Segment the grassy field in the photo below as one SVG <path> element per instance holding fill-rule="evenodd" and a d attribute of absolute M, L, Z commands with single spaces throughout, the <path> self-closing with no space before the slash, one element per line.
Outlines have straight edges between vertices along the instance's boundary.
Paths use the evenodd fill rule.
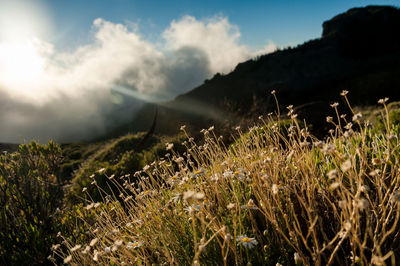
<path fill-rule="evenodd" d="M 224 144 L 223 139 L 215 134 L 213 127 L 203 130 L 204 138 L 200 145 L 181 128 L 185 136 L 182 145 L 187 148 L 183 151 L 176 151 L 176 144 L 165 143 L 165 153 L 134 173 L 113 174 L 106 168 L 98 168 L 82 191 L 83 204 L 75 205 L 64 218 L 63 223 L 69 225 L 71 234 L 60 232 L 49 259 L 55 262 L 60 258 L 66 263 L 83 265 L 96 263 L 112 265 L 146 265 L 150 264 L 173 265 L 344 265 L 384 264 L 394 265 L 400 261 L 400 206 L 399 137 L 400 129 L 396 112 L 388 110 L 387 99 L 381 99 L 381 107 L 373 117 L 369 111 L 370 120 L 365 119 L 366 113 L 359 112 L 348 106 L 353 113 L 352 118 L 341 115 L 326 118 L 333 128 L 324 140 L 318 140 L 310 134 L 306 124 L 299 122 L 291 106 L 276 113 L 285 112 L 292 119 L 281 122 L 277 113 L 260 118 L 260 124 L 244 131 L 239 128 L 234 132 L 235 142 L 229 145 Z M 113 187 L 108 189 L 99 185 L 98 181 L 105 178 Z M 97 190 L 99 197 L 94 201 L 89 191 Z M 333 103 L 331 107 L 337 111 L 337 104 Z M 345 90 L 342 95 L 347 103 Z"/>

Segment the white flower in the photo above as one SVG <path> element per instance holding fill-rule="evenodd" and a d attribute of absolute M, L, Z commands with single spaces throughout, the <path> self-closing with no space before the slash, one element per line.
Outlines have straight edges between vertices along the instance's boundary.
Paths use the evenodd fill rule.
<path fill-rule="evenodd" d="M 111 252 L 111 248 L 109 247 L 105 247 L 104 252 L 104 254 L 107 254 Z"/>
<path fill-rule="evenodd" d="M 336 169 L 332 169 L 334 170 L 330 170 L 327 174 L 328 178 L 330 179 L 334 179 L 338 177 L 338 173 Z"/>
<path fill-rule="evenodd" d="M 204 193 L 192 191 L 190 190 L 185 192 L 184 191 L 183 198 L 185 200 L 189 200 L 191 199 L 200 200 L 204 198 Z"/>
<path fill-rule="evenodd" d="M 381 99 L 377 102 L 380 104 L 384 104 L 390 99 L 386 97 L 387 98 Z"/>
<path fill-rule="evenodd" d="M 360 112 L 356 114 L 355 114 L 352 119 L 353 121 L 357 121 L 361 119 L 362 118 L 362 114 Z"/>
<path fill-rule="evenodd" d="M 336 150 L 336 146 L 332 144 L 325 144 L 322 149 L 322 152 L 326 154 L 331 153 L 332 153 Z"/>
<path fill-rule="evenodd" d="M 64 264 L 69 264 L 67 263 L 71 262 L 72 258 L 72 255 L 67 256 L 64 260 Z"/>
<path fill-rule="evenodd" d="M 301 258 L 299 254 L 296 252 L 294 254 L 294 258 L 295 264 L 297 264 L 301 262 Z"/>
<path fill-rule="evenodd" d="M 256 210 L 258 209 L 256 205 L 255 205 L 253 200 L 251 198 L 246 205 L 242 205 L 241 208 L 244 209 L 251 209 Z"/>
<path fill-rule="evenodd" d="M 242 236 L 237 237 L 237 240 L 238 244 L 243 246 L 247 248 L 252 248 L 259 243 L 254 239 L 256 238 L 250 238 L 245 235 L 240 235 Z"/>
<path fill-rule="evenodd" d="M 98 251 L 96 249 L 94 252 L 93 260 L 97 262 L 98 260 L 99 255 L 100 255 Z"/>
<path fill-rule="evenodd" d="M 128 242 L 126 246 L 128 250 L 129 249 L 135 249 L 143 245 L 144 244 L 140 241 L 134 241 L 132 242 Z"/>
<path fill-rule="evenodd" d="M 166 143 L 166 150 L 171 150 L 174 146 L 174 144 L 170 143 Z"/>
<path fill-rule="evenodd" d="M 101 174 L 104 173 L 106 169 L 104 168 L 102 168 L 98 170 L 99 171 L 97 172 Z"/>
<path fill-rule="evenodd" d="M 69 250 L 72 252 L 74 252 L 81 248 L 81 245 L 75 245 L 74 247 Z"/>
<path fill-rule="evenodd" d="M 273 194 L 277 194 L 279 190 L 277 185 L 275 184 L 272 185 L 272 190 Z"/>
<path fill-rule="evenodd" d="M 95 239 L 92 239 L 90 243 L 90 247 L 92 247 L 96 245 L 98 241 L 98 238 L 93 238 Z"/>
<path fill-rule="evenodd" d="M 348 91 L 347 90 L 343 90 L 340 95 L 342 96 L 346 96 L 348 93 Z"/>
<path fill-rule="evenodd" d="M 235 208 L 235 204 L 233 203 L 229 203 L 227 206 L 228 209 L 230 210 L 234 208 Z"/>
<path fill-rule="evenodd" d="M 348 171 L 351 167 L 351 162 L 350 160 L 346 160 L 341 166 L 342 171 L 344 172 Z"/>
<path fill-rule="evenodd" d="M 340 183 L 336 182 L 335 182 L 331 184 L 330 187 L 330 188 L 332 191 L 336 189 L 340 186 Z"/>

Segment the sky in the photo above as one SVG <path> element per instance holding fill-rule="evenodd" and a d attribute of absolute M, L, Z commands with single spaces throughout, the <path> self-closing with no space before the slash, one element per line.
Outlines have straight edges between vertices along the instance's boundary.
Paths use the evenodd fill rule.
<path fill-rule="evenodd" d="M 323 22 L 351 8 L 374 4 L 399 6 L 399 1 L 372 1 L 362 0 L 324 1 L 288 1 L 229 1 L 205 0 L 199 1 L 183 0 L 179 1 L 99 0 L 0 0 L 0 142 L 22 142 L 34 139 L 44 142 L 50 139 L 62 142 L 89 139 L 103 134 L 118 124 L 126 123 L 145 102 L 167 101 L 198 86 L 218 72 L 224 74 L 233 70 L 237 64 L 260 55 L 270 53 L 281 47 L 293 46 L 321 36 Z"/>

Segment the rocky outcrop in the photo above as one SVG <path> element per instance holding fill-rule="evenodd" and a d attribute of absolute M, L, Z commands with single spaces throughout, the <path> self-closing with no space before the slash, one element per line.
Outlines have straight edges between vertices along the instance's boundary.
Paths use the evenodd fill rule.
<path fill-rule="evenodd" d="M 343 51 L 346 55 L 359 56 L 367 56 L 391 52 L 400 48 L 400 10 L 394 7 L 384 6 L 368 6 L 364 8 L 353 8 L 342 14 L 336 16 L 330 20 L 323 23 L 323 29 L 322 38 L 334 39 L 338 41 Z"/>

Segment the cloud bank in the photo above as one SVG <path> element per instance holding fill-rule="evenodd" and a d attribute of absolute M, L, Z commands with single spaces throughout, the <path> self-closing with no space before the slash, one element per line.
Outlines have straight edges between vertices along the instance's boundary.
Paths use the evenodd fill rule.
<path fill-rule="evenodd" d="M 197 86 L 217 72 L 226 73 L 230 71 L 240 62 L 262 53 L 272 52 L 277 47 L 271 42 L 261 51 L 253 51 L 240 43 L 240 30 L 223 17 L 218 17 L 200 21 L 188 15 L 177 21 L 172 21 L 169 27 L 162 33 L 162 44 L 153 44 L 148 41 L 135 30 L 131 30 L 125 25 L 114 23 L 97 18 L 93 23 L 93 42 L 68 53 L 58 52 L 53 45 L 37 39 L 20 44 L 0 43 L 0 142 L 19 142 L 34 139 L 42 142 L 53 139 L 60 142 L 82 140 L 101 135 L 111 128 L 130 119 L 145 101 L 166 101 Z"/>

